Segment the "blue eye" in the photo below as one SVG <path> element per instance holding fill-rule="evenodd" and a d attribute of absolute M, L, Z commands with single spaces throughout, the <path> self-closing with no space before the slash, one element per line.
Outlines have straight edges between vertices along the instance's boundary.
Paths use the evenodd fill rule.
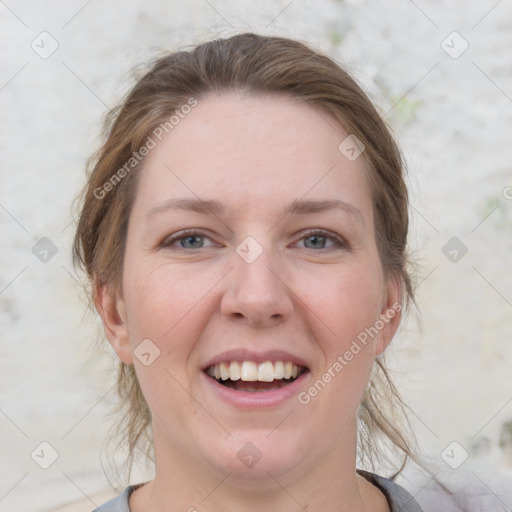
<path fill-rule="evenodd" d="M 307 248 L 314 249 L 322 249 L 326 248 L 326 244 L 330 239 L 332 242 L 332 238 L 319 234 L 313 234 L 305 237 L 303 239 Z M 310 241 L 311 246 L 306 245 Z"/>
<path fill-rule="evenodd" d="M 183 248 L 188 248 L 195 249 L 199 248 L 203 246 L 204 240 L 201 244 L 200 240 L 205 237 L 203 237 L 195 235 L 190 235 L 179 239 L 180 243 Z M 189 248 L 186 244 L 190 244 Z"/>
<path fill-rule="evenodd" d="M 172 249 L 181 250 L 196 250 L 205 247 L 204 240 L 211 240 L 203 234 L 195 231 L 185 231 L 166 239 L 161 243 L 161 247 Z"/>
<path fill-rule="evenodd" d="M 340 236 L 321 230 L 311 230 L 304 235 L 300 240 L 304 240 L 305 249 L 311 249 L 317 252 L 320 250 L 350 250 L 350 246 L 346 240 Z"/>
<path fill-rule="evenodd" d="M 210 238 L 199 232 L 190 230 L 191 231 L 183 231 L 173 236 L 167 238 L 159 245 L 163 248 L 180 251 L 192 251 L 214 246 L 215 244 Z M 308 233 L 299 240 L 304 242 L 305 248 L 314 250 L 315 251 L 334 248 L 349 249 L 348 244 L 343 239 L 326 232 L 316 230 Z M 207 240 L 211 242 L 209 245 L 204 245 Z"/>

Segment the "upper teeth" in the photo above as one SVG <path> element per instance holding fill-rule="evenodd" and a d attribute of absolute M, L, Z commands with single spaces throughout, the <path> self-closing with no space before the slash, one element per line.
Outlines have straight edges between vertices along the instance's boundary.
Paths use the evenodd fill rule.
<path fill-rule="evenodd" d="M 236 360 L 231 362 L 225 362 L 208 367 L 206 373 L 218 380 L 232 380 L 272 382 L 273 380 L 282 379 L 297 378 L 299 371 L 299 367 L 295 364 L 291 362 L 276 361 L 275 363 L 267 361 L 260 364 L 250 361 L 237 362 Z"/>

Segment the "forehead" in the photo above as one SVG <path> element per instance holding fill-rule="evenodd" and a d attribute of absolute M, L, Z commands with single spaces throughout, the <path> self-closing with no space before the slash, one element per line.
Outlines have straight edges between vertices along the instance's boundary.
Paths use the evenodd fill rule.
<path fill-rule="evenodd" d="M 198 101 L 198 105 L 187 115 L 151 150 L 144 163 L 136 201 L 150 207 L 173 196 L 212 198 L 224 202 L 230 211 L 242 213 L 250 210 L 253 215 L 259 205 L 282 207 L 300 198 L 311 199 L 339 199 L 354 203 L 364 213 L 371 205 L 365 160 L 361 157 L 351 162 L 337 148 L 349 134 L 332 116 L 297 100 L 280 96 L 257 96 L 238 93 L 226 93 L 221 95 L 210 95 Z"/>

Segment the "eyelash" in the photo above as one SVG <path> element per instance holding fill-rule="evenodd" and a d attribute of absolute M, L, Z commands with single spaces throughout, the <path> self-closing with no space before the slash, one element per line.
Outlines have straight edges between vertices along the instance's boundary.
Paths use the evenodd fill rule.
<path fill-rule="evenodd" d="M 210 238 L 206 235 L 197 230 L 185 230 L 173 236 L 165 238 L 160 244 L 161 248 L 169 249 L 174 251 L 183 252 L 189 252 L 198 251 L 204 248 L 192 249 L 188 249 L 181 247 L 173 247 L 173 244 L 181 240 L 191 236 L 196 236 L 204 238 Z M 303 234 L 300 240 L 310 237 L 314 235 L 319 235 L 334 242 L 334 246 L 321 249 L 319 250 L 331 250 L 337 248 L 341 248 L 346 250 L 350 250 L 350 246 L 343 238 L 336 236 L 329 232 L 319 229 L 315 230 L 311 230 Z M 317 249 L 309 249 L 313 251 L 317 251 Z"/>

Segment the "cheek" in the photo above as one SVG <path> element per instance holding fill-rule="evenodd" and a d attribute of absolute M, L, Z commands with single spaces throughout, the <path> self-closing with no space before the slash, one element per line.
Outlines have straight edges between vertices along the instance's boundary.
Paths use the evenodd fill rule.
<path fill-rule="evenodd" d="M 180 270 L 176 267 L 167 263 L 154 266 L 133 265 L 125 268 L 127 277 L 125 294 L 130 331 L 133 335 L 150 338 L 163 345 L 159 349 L 166 350 L 167 340 L 176 339 L 176 333 L 192 327 L 198 323 L 191 322 L 191 318 L 197 317 L 195 310 L 213 288 L 218 277 L 188 270 Z"/>
<path fill-rule="evenodd" d="M 208 270 L 191 272 L 189 268 L 184 269 L 166 262 L 155 265 L 146 265 L 140 261 L 126 264 L 126 275 L 130 276 L 125 281 L 125 297 L 131 345 L 135 355 L 134 362 L 141 387 L 151 409 L 155 414 L 171 395 L 177 410 L 188 407 L 192 410 L 197 405 L 190 401 L 190 396 L 182 390 L 190 386 L 199 362 L 194 348 L 214 313 L 216 285 L 224 272 Z M 150 366 L 145 366 L 144 361 L 137 358 L 138 347 L 142 340 L 150 340 L 154 351 L 158 356 Z"/>
<path fill-rule="evenodd" d="M 382 297 L 381 278 L 377 272 L 372 272 L 371 267 L 353 267 L 345 272 L 340 271 L 335 278 L 331 275 L 322 290 L 318 290 L 313 294 L 306 294 L 308 308 L 318 316 L 316 338 L 319 348 L 323 353 L 323 365 L 313 369 L 313 383 L 303 396 L 300 402 L 319 414 L 327 407 L 332 411 L 332 415 L 345 417 L 348 411 L 355 413 L 368 382 L 375 355 L 374 344 L 378 336 L 372 336 L 371 328 L 379 318 Z"/>
<path fill-rule="evenodd" d="M 330 352 L 334 351 L 339 352 L 366 328 L 374 324 L 380 315 L 383 291 L 382 284 L 382 278 L 378 272 L 373 271 L 372 267 L 367 265 L 352 265 L 354 266 L 339 269 L 335 274 L 331 271 L 324 276 L 316 276 L 314 280 L 303 280 L 301 293 L 310 309 L 318 314 L 319 318 L 323 320 L 329 334 L 325 339 Z"/>
<path fill-rule="evenodd" d="M 185 409 L 193 414 L 198 405 L 184 389 L 190 386 L 191 372 L 190 356 L 193 351 L 195 344 L 212 313 L 209 307 L 208 298 L 218 278 L 214 279 L 206 273 L 178 270 L 176 266 L 165 263 L 154 266 L 145 266 L 142 261 L 126 264 L 125 299 L 132 348 L 137 355 L 138 347 L 142 340 L 150 340 L 149 351 L 158 355 L 151 364 L 146 365 L 143 358 L 133 357 L 138 379 L 155 421 L 162 417 L 163 410 L 174 424 L 181 424 L 180 411 Z M 169 408 L 170 399 L 175 406 Z"/>

